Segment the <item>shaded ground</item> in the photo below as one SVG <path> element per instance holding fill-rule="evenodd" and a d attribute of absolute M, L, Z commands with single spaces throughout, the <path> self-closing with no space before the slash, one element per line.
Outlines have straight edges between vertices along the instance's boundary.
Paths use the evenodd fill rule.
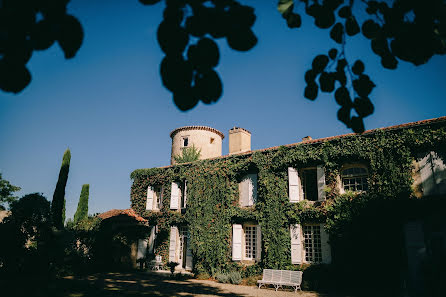
<path fill-rule="evenodd" d="M 1 281 L 1 286 L 0 295 L 7 297 L 25 296 L 28 297 L 40 296 L 57 297 L 94 297 L 117 296 L 121 297 L 140 296 L 180 296 L 184 297 L 195 296 L 218 296 L 229 297 L 250 296 L 287 297 L 285 296 L 314 297 L 330 297 L 312 292 L 299 292 L 295 293 L 291 290 L 275 292 L 273 288 L 261 289 L 251 286 L 240 286 L 218 283 L 211 281 L 207 281 L 191 279 L 186 276 L 173 278 L 166 274 L 149 273 L 141 272 L 131 273 L 107 273 L 97 274 L 81 277 L 76 277 L 70 276 L 55 280 L 44 286 L 39 280 L 22 280 L 18 283 Z"/>

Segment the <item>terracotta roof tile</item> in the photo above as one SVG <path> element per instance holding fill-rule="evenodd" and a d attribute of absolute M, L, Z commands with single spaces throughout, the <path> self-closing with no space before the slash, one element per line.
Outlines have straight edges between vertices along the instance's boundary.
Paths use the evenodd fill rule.
<path fill-rule="evenodd" d="M 147 222 L 147 220 L 142 217 L 135 212 L 134 210 L 130 208 L 131 209 L 122 209 L 124 210 L 118 209 L 113 209 L 103 213 L 102 213 L 97 216 L 104 220 L 109 218 L 114 217 L 121 215 L 127 215 L 127 216 L 135 218 L 137 221 L 142 222 Z"/>
<path fill-rule="evenodd" d="M 385 131 L 422 126 L 437 123 L 446 122 L 446 116 L 430 119 L 413 122 L 397 125 L 367 130 L 361 134 L 351 133 L 341 135 L 333 136 L 322 138 L 317 139 L 307 140 L 301 142 L 283 145 L 281 146 L 287 147 L 291 147 L 299 145 L 304 145 L 311 144 L 320 143 L 337 139 L 359 135 L 359 136 L 372 134 L 378 131 Z M 204 160 L 211 160 L 227 158 L 228 156 L 247 155 L 251 154 L 255 152 L 260 152 L 279 149 L 280 145 L 272 147 L 239 153 L 235 154 L 227 155 L 206 159 Z M 176 166 L 178 165 L 167 165 L 169 166 L 156 167 L 162 169 Z M 187 163 L 183 163 L 180 165 L 185 165 L 193 162 L 189 162 Z"/>

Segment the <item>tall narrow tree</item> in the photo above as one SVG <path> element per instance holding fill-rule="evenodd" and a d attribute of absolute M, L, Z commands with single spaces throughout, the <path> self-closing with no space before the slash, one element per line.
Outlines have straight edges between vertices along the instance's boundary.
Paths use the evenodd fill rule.
<path fill-rule="evenodd" d="M 84 219 L 88 218 L 88 210 L 89 190 L 89 184 L 83 184 L 81 192 L 80 197 L 75 215 L 74 216 L 74 224 L 76 224 Z"/>
<path fill-rule="evenodd" d="M 63 221 L 62 223 L 63 215 L 62 216 L 65 193 L 65 189 L 68 177 L 71 157 L 70 149 L 67 149 L 64 154 L 57 184 L 54 192 L 53 199 L 51 205 L 51 210 L 54 228 L 55 226 L 58 230 L 63 228 Z"/>
<path fill-rule="evenodd" d="M 62 224 L 65 225 L 66 217 L 66 199 L 64 198 L 63 208 L 62 213 Z"/>

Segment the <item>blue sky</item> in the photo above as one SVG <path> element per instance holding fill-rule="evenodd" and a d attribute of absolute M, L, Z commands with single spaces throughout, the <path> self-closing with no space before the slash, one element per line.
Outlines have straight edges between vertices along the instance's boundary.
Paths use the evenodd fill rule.
<path fill-rule="evenodd" d="M 224 85 L 224 95 L 215 105 L 200 104 L 189 112 L 181 112 L 173 104 L 171 94 L 160 83 L 159 64 L 163 56 L 156 41 L 156 31 L 165 5 L 143 6 L 138 1 L 113 0 L 104 5 L 102 1 L 72 0 L 68 11 L 78 17 L 84 27 L 85 37 L 82 47 L 74 59 L 66 60 L 57 44 L 46 51 L 35 52 L 28 65 L 33 77 L 31 84 L 18 95 L 0 93 L 0 171 L 5 179 L 22 188 L 19 195 L 40 191 L 51 201 L 57 180 L 63 153 L 69 147 L 72 154 L 70 172 L 66 190 L 67 206 L 67 217 L 72 217 L 76 209 L 82 184 L 90 183 L 90 213 L 102 212 L 114 208 L 128 208 L 130 204 L 130 173 L 135 169 L 168 165 L 170 158 L 170 131 L 183 125 L 207 125 L 222 131 L 225 135 L 232 126 L 239 126 L 252 131 L 252 150 L 296 142 L 308 135 L 318 138 L 352 132 L 335 118 L 338 107 L 331 95 L 321 95 L 314 103 L 303 98 L 304 74 L 317 54 L 325 53 L 336 44 L 328 38 L 329 31 L 316 29 L 311 19 L 304 18 L 302 29 L 289 30 L 276 9 L 276 1 L 240 1 L 255 8 L 257 19 L 254 30 L 259 39 L 257 46 L 247 53 L 232 51 L 223 40 L 219 41 L 221 60 L 217 68 Z M 446 114 L 445 85 L 446 57 L 435 57 L 426 65 L 417 67 L 401 62 L 396 72 L 380 68 L 379 58 L 370 53 L 369 42 L 360 36 L 349 39 L 347 54 L 350 61 L 360 58 L 366 63 L 366 72 L 378 86 L 372 93 L 371 98 L 375 105 L 375 113 L 365 120 L 366 129 L 370 129 L 442 116 Z M 223 155 L 229 151 L 226 137 L 223 143 Z"/>

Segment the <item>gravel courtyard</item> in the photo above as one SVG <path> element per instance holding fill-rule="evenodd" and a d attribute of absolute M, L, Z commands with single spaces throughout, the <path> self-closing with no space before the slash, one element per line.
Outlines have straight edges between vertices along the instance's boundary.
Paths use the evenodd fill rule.
<path fill-rule="evenodd" d="M 36 279 L 25 282 L 22 280 L 17 283 L 13 282 L 2 282 L 2 293 L 6 293 L 4 297 L 41 297 L 94 297 L 117 296 L 121 297 L 152 296 L 180 296 L 184 297 L 195 296 L 211 297 L 216 296 L 228 297 L 249 296 L 255 296 L 282 297 L 291 296 L 298 297 L 335 297 L 311 292 L 295 292 L 291 290 L 280 290 L 276 292 L 273 288 L 263 288 L 259 290 L 257 287 L 226 284 L 223 284 L 207 280 L 198 280 L 190 278 L 186 276 L 180 277 L 170 278 L 169 274 L 150 272 L 133 272 L 129 273 L 100 273 L 81 277 L 69 276 L 52 281 L 48 284 L 44 285 Z"/>

